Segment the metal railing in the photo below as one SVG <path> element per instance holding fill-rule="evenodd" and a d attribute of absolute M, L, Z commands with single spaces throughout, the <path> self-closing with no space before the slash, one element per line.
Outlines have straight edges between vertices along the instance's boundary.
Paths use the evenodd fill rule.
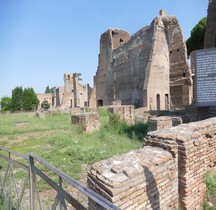
<path fill-rule="evenodd" d="M 46 182 L 56 194 L 54 201 L 51 202 L 51 209 L 53 210 L 58 209 L 62 210 L 73 209 L 78 209 L 83 210 L 88 208 L 78 201 L 79 199 L 73 197 L 68 190 L 64 189 L 63 184 L 67 183 L 67 187 L 71 186 L 75 188 L 97 204 L 97 209 L 103 209 L 116 210 L 120 209 L 104 198 L 85 186 L 59 170 L 39 157 L 33 154 L 25 155 L 9 150 L 0 147 L 0 158 L 6 162 L 0 162 L 1 166 L 0 169 L 1 173 L 0 180 L 0 202 L 7 206 L 6 209 L 27 210 L 25 209 L 35 210 L 39 209 L 41 210 L 48 209 L 42 207 L 41 197 L 38 188 L 37 184 L 38 180 L 42 180 Z M 16 173 L 20 171 L 21 169 L 27 174 L 22 176 L 23 184 L 18 183 L 21 177 L 16 178 Z M 57 176 L 58 180 L 57 182 L 50 178 L 47 171 L 51 172 Z M 39 166 L 43 167 L 43 170 L 39 169 Z"/>

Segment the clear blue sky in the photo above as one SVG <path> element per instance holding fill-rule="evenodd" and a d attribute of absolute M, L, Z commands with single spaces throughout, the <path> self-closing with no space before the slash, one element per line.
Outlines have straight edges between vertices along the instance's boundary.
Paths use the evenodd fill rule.
<path fill-rule="evenodd" d="M 63 76 L 64 72 L 79 72 L 82 74 L 83 84 L 88 83 L 93 86 L 93 76 L 95 75 L 98 63 L 99 43 L 100 35 L 109 28 L 116 28 L 123 29 L 133 34 L 143 27 L 150 24 L 154 17 L 158 16 L 160 8 L 166 10 L 168 14 L 174 15 L 178 18 L 179 22 L 182 27 L 185 40 L 189 37 L 191 30 L 198 21 L 207 15 L 208 0 L 123 0 L 64 0 L 0 0 L 0 98 L 5 95 L 11 97 L 11 92 L 16 86 L 29 87 L 33 87 L 36 93 L 40 93 L 44 92 L 47 85 L 51 86 L 64 86 Z"/>

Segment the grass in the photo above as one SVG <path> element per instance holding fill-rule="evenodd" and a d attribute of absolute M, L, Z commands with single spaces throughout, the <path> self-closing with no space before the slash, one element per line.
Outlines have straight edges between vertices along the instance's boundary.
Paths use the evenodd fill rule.
<path fill-rule="evenodd" d="M 90 164 L 110 157 L 114 155 L 118 155 L 143 146 L 143 138 L 147 131 L 147 126 L 143 124 L 128 125 L 116 115 L 112 116 L 111 124 L 109 120 L 110 117 L 105 109 L 99 109 L 99 111 L 101 126 L 100 130 L 90 133 L 84 133 L 77 125 L 71 125 L 71 119 L 70 114 L 63 114 L 59 113 L 51 116 L 47 116 L 43 119 L 35 117 L 34 114 L 25 113 L 7 114 L 0 115 L 0 146 L 23 154 L 34 153 L 66 174 L 77 180 L 81 179 L 88 169 Z M 43 202 L 50 204 L 50 200 L 53 200 L 53 195 L 50 190 L 50 186 L 37 176 L 37 184 L 39 192 L 43 194 Z M 24 181 L 26 177 L 27 173 L 19 168 L 13 166 L 14 175 L 20 186 L 24 186 Z M 39 166 L 36 161 L 35 163 L 38 167 L 55 182 L 58 183 L 58 177 L 50 171 L 42 166 Z M 30 125 L 21 127 L 15 127 L 14 123 L 18 121 L 28 121 Z M 7 162 L 2 160 L 0 164 L 3 168 L 0 172 L 2 176 L 7 166 Z M 0 203 L 0 209 L 7 209 L 2 206 L 9 202 L 5 200 L 5 202 Z M 78 192 L 77 199 L 85 199 Z M 63 182 L 63 186 L 68 187 L 67 183 Z M 5 152 L 1 151 L 0 154 L 6 154 Z M 26 161 L 21 162 L 28 165 Z"/>
<path fill-rule="evenodd" d="M 118 155 L 143 146 L 143 138 L 146 133 L 147 127 L 143 124 L 138 124 L 130 126 L 118 119 L 113 122 L 109 123 L 109 116 L 105 109 L 101 109 L 99 110 L 101 125 L 101 130 L 86 134 L 82 132 L 78 126 L 71 125 L 70 116 L 69 114 L 57 114 L 41 119 L 28 114 L 6 114 L 0 116 L 0 138 L 5 139 L 5 141 L 0 141 L 1 146 L 20 153 L 27 154 L 31 152 L 39 156 L 75 179 L 80 179 L 80 175 L 83 164 L 90 164 L 110 157 L 114 155 Z M 14 127 L 14 121 L 29 120 L 29 126 L 18 127 Z"/>
<path fill-rule="evenodd" d="M 206 175 L 206 179 L 207 193 L 207 200 L 209 200 L 205 202 L 204 206 L 204 210 L 214 210 L 216 206 L 216 174 L 212 171 L 208 171 Z M 214 207 L 209 205 L 209 202 L 214 205 Z"/>

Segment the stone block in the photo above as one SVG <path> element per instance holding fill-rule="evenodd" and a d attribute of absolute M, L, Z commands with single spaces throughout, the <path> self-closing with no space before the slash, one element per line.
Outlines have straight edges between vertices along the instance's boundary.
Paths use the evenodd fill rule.
<path fill-rule="evenodd" d="M 71 116 L 71 120 L 72 124 L 76 124 L 79 125 L 84 132 L 91 132 L 100 129 L 100 125 L 99 114 L 96 112 L 92 112 L 88 113 L 78 113 L 74 115 Z"/>
<path fill-rule="evenodd" d="M 166 128 L 172 127 L 173 123 L 172 122 L 172 117 L 162 116 L 161 117 L 157 117 L 149 118 L 148 125 L 148 132 L 152 131 L 159 130 Z"/>

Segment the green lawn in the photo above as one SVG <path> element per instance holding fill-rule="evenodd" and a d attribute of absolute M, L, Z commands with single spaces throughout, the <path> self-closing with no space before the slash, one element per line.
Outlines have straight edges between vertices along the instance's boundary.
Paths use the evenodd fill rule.
<path fill-rule="evenodd" d="M 146 133 L 147 126 L 143 124 L 137 124 L 133 126 L 129 126 L 124 123 L 119 121 L 119 119 L 114 119 L 114 123 L 109 123 L 109 118 L 108 114 L 104 109 L 99 110 L 101 123 L 101 130 L 87 134 L 82 132 L 79 127 L 71 124 L 70 114 L 55 114 L 51 116 L 47 115 L 45 119 L 38 118 L 31 114 L 6 114 L 0 115 L 0 146 L 23 154 L 34 153 L 72 177 L 76 179 L 80 178 L 81 169 L 83 164 L 91 164 L 97 161 L 108 158 L 112 156 L 127 152 L 131 150 L 139 148 L 143 146 L 143 138 Z M 29 121 L 29 126 L 15 127 L 13 122 L 22 121 L 22 120 Z"/>

